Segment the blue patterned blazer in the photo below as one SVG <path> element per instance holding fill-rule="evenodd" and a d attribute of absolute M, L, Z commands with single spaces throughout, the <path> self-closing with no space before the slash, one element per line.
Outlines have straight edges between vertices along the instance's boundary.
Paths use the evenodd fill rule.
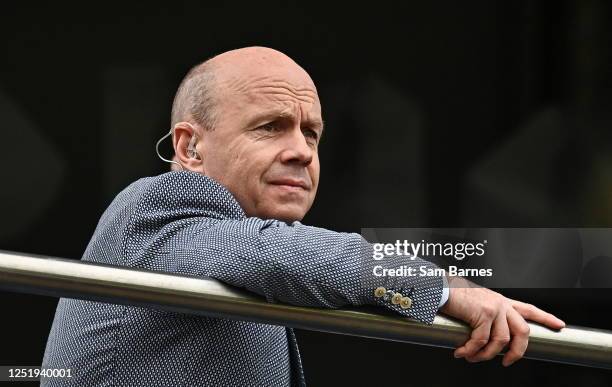
<path fill-rule="evenodd" d="M 363 273 L 362 256 L 372 257 L 372 246 L 358 234 L 340 233 L 295 222 L 290 225 L 280 221 L 246 217 L 238 203 L 228 190 L 208 177 L 193 172 L 179 171 L 138 180 L 121 192 L 103 214 L 82 259 L 101 263 L 215 278 L 226 283 L 248 289 L 265 297 L 268 301 L 323 308 L 336 308 L 348 305 L 378 305 L 427 323 L 432 323 L 441 299 L 443 283 L 440 277 L 374 277 Z M 71 368 L 72 379 L 43 379 L 42 386 L 276 386 L 305 385 L 296 339 L 292 330 L 285 327 L 167 312 L 145 308 L 70 299 L 60 299 L 43 359 L 43 368 Z M 380 286 L 402 293 L 410 293 L 413 305 L 405 310 L 390 302 L 387 297 L 375 297 L 374 290 Z M 435 266 L 418 258 L 407 264 Z M 393 260 L 378 261 L 392 267 Z"/>

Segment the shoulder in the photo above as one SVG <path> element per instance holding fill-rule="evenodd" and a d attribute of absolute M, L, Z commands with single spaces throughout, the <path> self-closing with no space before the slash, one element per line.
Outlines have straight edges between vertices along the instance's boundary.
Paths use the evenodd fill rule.
<path fill-rule="evenodd" d="M 160 211 L 177 210 L 195 215 L 223 218 L 244 218 L 244 212 L 232 194 L 223 186 L 211 178 L 198 173 L 187 171 L 172 171 L 153 177 L 141 179 L 133 184 L 144 186 L 140 200 L 140 208 L 146 211 Z"/>

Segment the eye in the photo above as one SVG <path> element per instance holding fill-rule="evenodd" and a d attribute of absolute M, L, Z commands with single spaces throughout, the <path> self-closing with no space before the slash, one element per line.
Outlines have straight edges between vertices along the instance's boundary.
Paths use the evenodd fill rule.
<path fill-rule="evenodd" d="M 278 124 L 275 122 L 270 122 L 260 126 L 256 129 L 261 130 L 268 132 L 275 132 L 279 130 L 280 129 Z"/>
<path fill-rule="evenodd" d="M 303 132 L 303 134 L 307 137 L 311 138 L 315 140 L 319 139 L 317 138 L 319 137 L 317 132 L 311 129 L 304 129 Z"/>
<path fill-rule="evenodd" d="M 310 140 L 311 143 L 316 144 L 319 139 L 319 133 L 311 129 L 305 128 L 307 129 L 302 130 L 302 132 L 306 138 Z"/>

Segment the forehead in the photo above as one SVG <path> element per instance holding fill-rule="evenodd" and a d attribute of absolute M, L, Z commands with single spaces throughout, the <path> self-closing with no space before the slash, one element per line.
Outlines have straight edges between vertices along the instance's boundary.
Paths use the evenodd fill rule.
<path fill-rule="evenodd" d="M 319 98 L 314 83 L 306 72 L 296 64 L 264 64 L 241 66 L 229 66 L 222 69 L 217 80 L 217 84 L 221 99 L 221 103 L 231 110 L 237 111 L 243 114 L 251 113 L 255 110 L 270 110 L 286 116 L 298 114 L 304 115 L 308 118 L 321 117 L 321 108 Z"/>

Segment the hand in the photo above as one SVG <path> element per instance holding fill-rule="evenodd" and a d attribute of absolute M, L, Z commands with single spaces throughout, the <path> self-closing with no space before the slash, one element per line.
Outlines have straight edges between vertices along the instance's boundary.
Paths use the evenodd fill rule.
<path fill-rule="evenodd" d="M 535 306 L 507 298 L 497 292 L 481 287 L 460 277 L 449 277 L 449 299 L 441 309 L 441 312 L 466 322 L 473 328 L 470 339 L 462 346 L 456 349 L 453 355 L 457 358 L 464 358 L 470 362 L 476 362 L 493 359 L 508 344 L 510 348 L 503 357 L 502 364 L 507 367 L 522 358 L 527 348 L 529 336 L 529 327 L 525 320 L 526 319 L 542 324 L 552 329 L 560 329 L 565 327 L 565 323 L 553 315 L 541 310 Z"/>

